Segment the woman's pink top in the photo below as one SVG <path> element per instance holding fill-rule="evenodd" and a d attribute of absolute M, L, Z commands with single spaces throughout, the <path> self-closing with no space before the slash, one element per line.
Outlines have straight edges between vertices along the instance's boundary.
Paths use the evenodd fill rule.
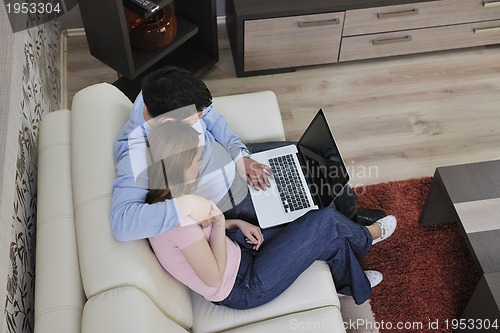
<path fill-rule="evenodd" d="M 203 230 L 197 223 L 184 227 L 178 226 L 169 232 L 164 233 L 158 236 L 149 238 L 150 243 L 159 261 L 165 270 L 171 274 L 172 276 L 209 301 L 220 301 L 226 298 L 232 290 L 239 268 L 241 257 L 241 251 L 238 245 L 226 237 L 227 249 L 227 255 L 226 266 L 220 287 L 211 287 L 204 284 L 188 263 L 182 252 L 183 249 L 195 243 L 204 237 L 208 240 L 212 228 L 209 226 Z"/>

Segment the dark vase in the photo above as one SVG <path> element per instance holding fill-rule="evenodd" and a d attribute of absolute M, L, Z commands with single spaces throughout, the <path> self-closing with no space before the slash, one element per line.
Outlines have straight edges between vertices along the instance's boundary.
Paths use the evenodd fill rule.
<path fill-rule="evenodd" d="M 141 49 L 151 51 L 157 50 L 165 47 L 172 43 L 177 33 L 177 20 L 170 7 L 166 6 L 159 10 L 157 13 L 146 19 L 127 9 L 126 10 L 126 18 L 128 25 L 130 43 L 134 46 Z"/>

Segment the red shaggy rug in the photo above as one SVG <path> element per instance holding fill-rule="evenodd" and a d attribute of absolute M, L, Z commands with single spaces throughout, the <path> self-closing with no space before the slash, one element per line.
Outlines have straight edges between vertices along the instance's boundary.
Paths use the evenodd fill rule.
<path fill-rule="evenodd" d="M 480 276 L 456 223 L 425 227 L 418 225 L 418 218 L 431 183 L 431 177 L 379 184 L 355 188 L 359 207 L 382 209 L 388 214 L 394 215 L 398 221 L 398 229 L 389 239 L 374 246 L 363 260 L 364 269 L 373 269 L 381 271 L 384 276 L 383 282 L 373 289 L 373 295 L 370 302 L 380 332 L 452 332 L 451 328 L 452 320 L 459 318 L 472 294 Z"/>

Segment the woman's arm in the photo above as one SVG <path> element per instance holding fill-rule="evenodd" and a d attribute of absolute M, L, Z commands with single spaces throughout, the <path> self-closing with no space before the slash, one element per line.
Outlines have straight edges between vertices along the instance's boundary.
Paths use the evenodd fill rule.
<path fill-rule="evenodd" d="M 212 208 L 210 216 L 213 220 L 211 233 L 208 241 L 204 238 L 185 248 L 182 251 L 186 259 L 194 271 L 203 283 L 211 287 L 216 287 L 220 286 L 226 268 L 227 250 L 227 246 L 225 232 L 225 221 L 224 217 L 218 208 L 212 202 Z"/>
<path fill-rule="evenodd" d="M 239 228 L 243 234 L 246 238 L 247 243 L 255 245 L 253 247 L 254 250 L 258 250 L 263 242 L 264 238 L 262 231 L 259 227 L 242 220 L 238 219 L 231 219 L 226 221 L 226 228 L 228 229 Z"/>

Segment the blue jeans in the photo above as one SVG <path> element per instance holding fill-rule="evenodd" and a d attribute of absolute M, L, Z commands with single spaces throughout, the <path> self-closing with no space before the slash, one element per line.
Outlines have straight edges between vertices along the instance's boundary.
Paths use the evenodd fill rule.
<path fill-rule="evenodd" d="M 365 302 L 371 295 L 371 288 L 358 259 L 366 254 L 371 247 L 372 237 L 367 228 L 356 224 L 331 207 L 311 211 L 289 224 L 263 230 L 264 241 L 258 251 L 253 250 L 251 245 L 247 244 L 244 236 L 239 229 L 228 230 L 228 237 L 240 245 L 241 251 L 241 261 L 234 287 L 225 300 L 215 303 L 238 309 L 246 309 L 262 305 L 274 299 L 289 287 L 297 278 L 303 272 L 316 260 L 323 260 L 329 265 L 332 276 L 338 291 L 346 295 L 352 295 L 357 305 Z"/>

